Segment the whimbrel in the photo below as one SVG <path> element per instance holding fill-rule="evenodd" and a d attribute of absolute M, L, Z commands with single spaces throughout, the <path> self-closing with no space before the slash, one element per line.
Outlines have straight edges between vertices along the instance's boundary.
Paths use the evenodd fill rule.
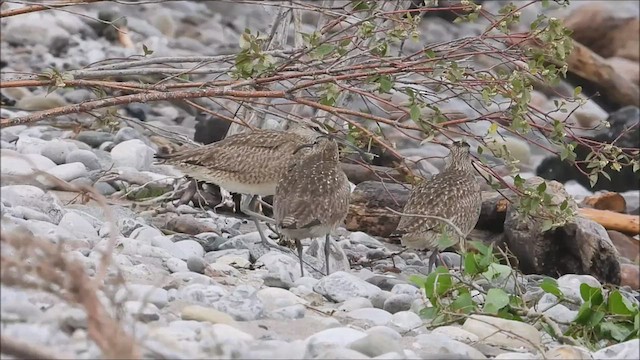
<path fill-rule="evenodd" d="M 438 253 L 446 247 L 440 240 L 445 233 L 458 243 L 464 240 L 458 232 L 444 221 L 426 216 L 433 216 L 446 219 L 456 226 L 465 237 L 470 233 L 477 223 L 482 203 L 480 187 L 474 176 L 474 168 L 471 161 L 469 144 L 457 141 L 448 146 L 450 150 L 448 162 L 443 171 L 420 183 L 414 187 L 405 206 L 395 234 L 401 236 L 401 243 L 408 248 L 433 250 L 428 263 L 429 272 L 435 263 Z"/>
<path fill-rule="evenodd" d="M 266 196 L 275 194 L 278 181 L 286 171 L 289 163 L 296 150 L 313 140 L 319 134 L 308 128 L 299 125 L 288 131 L 258 130 L 232 135 L 218 142 L 203 146 L 184 150 L 167 155 L 158 155 L 157 158 L 163 160 L 167 164 L 173 165 L 187 175 L 197 180 L 218 185 L 228 191 L 246 195 L 240 205 L 240 210 L 252 218 L 255 223 L 263 244 L 271 246 L 261 228 L 258 219 L 273 223 L 273 220 L 254 211 L 255 204 L 258 196 Z"/>
<path fill-rule="evenodd" d="M 296 159 L 287 172 L 278 183 L 274 200 L 274 216 L 277 228 L 286 237 L 294 240 L 300 261 L 301 276 L 305 275 L 302 254 L 303 247 L 300 240 L 307 238 L 315 238 L 325 236 L 325 244 L 324 249 L 326 273 L 329 274 L 330 232 L 343 222 L 348 212 L 350 189 L 348 178 L 340 167 L 339 160 L 338 146 L 336 142 L 325 136 L 317 138 L 313 143 L 299 147 L 311 147 L 311 151 Z"/>

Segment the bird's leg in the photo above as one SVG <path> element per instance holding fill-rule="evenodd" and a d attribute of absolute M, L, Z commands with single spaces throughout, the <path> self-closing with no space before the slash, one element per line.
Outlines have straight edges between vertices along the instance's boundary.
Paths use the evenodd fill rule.
<path fill-rule="evenodd" d="M 330 236 L 331 235 L 327 234 L 325 240 L 324 249 L 325 259 L 326 275 L 328 276 L 330 273 L 329 259 L 330 245 Z"/>
<path fill-rule="evenodd" d="M 295 239 L 295 244 L 297 249 L 300 265 L 301 277 L 304 277 L 304 272 L 303 253 L 303 247 L 299 239 Z"/>
<path fill-rule="evenodd" d="M 245 214 L 255 219 L 264 221 L 268 223 L 275 224 L 275 220 L 273 219 L 258 213 L 254 211 L 255 203 L 259 195 L 253 195 L 250 197 L 242 194 L 242 200 L 240 204 L 240 210 Z"/>
<path fill-rule="evenodd" d="M 278 246 L 270 243 L 265 235 L 263 230 L 259 221 L 259 217 L 250 214 L 252 213 L 259 216 L 262 216 L 250 210 L 248 210 L 254 206 L 257 195 L 254 195 L 250 198 L 243 195 L 243 199 L 240 206 L 242 212 L 252 217 L 259 235 L 260 235 L 261 241 L 264 245 L 271 248 L 275 248 L 279 250 L 283 250 Z M 266 218 L 272 221 L 272 219 Z"/>
<path fill-rule="evenodd" d="M 190 179 L 186 188 L 185 189 L 184 193 L 182 195 L 178 200 L 177 205 L 187 204 L 194 196 L 196 194 L 197 190 L 197 181 L 194 179 Z"/>
<path fill-rule="evenodd" d="M 258 201 L 261 205 L 270 209 L 273 210 L 273 206 L 265 201 L 261 198 L 259 198 Z"/>
<path fill-rule="evenodd" d="M 435 265 L 436 261 L 439 256 L 439 251 L 435 249 L 434 249 L 429 257 L 428 262 L 428 273 L 431 273 L 434 265 Z"/>

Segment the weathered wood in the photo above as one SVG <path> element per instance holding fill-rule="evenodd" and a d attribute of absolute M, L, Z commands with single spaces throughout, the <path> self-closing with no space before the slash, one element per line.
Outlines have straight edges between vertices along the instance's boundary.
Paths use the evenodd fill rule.
<path fill-rule="evenodd" d="M 340 163 L 341 167 L 351 182 L 357 185 L 366 181 L 391 181 L 404 182 L 405 176 L 396 170 L 389 167 L 370 165 Z"/>
<path fill-rule="evenodd" d="M 602 225 L 606 230 L 613 230 L 628 234 L 635 235 L 640 234 L 640 220 L 638 216 L 632 215 L 622 214 L 607 210 L 602 210 L 586 208 L 581 208 L 579 211 L 580 215 L 590 219 Z"/>
<path fill-rule="evenodd" d="M 582 202 L 583 206 L 599 210 L 606 210 L 613 211 L 619 213 L 626 213 L 626 201 L 623 196 L 617 193 L 613 192 L 603 192 L 590 196 L 586 197 Z"/>
<path fill-rule="evenodd" d="M 351 195 L 349 212 L 346 219 L 346 228 L 351 231 L 364 231 L 371 235 L 387 237 L 396 229 L 400 217 L 392 213 L 386 209 L 388 207 L 397 211 L 401 211 L 409 197 L 410 191 L 410 185 L 404 184 L 388 183 L 384 183 L 377 181 L 366 181 L 357 185 Z"/>

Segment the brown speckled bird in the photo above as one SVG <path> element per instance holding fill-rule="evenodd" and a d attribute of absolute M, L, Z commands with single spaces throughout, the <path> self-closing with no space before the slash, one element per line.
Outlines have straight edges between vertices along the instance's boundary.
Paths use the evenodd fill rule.
<path fill-rule="evenodd" d="M 274 200 L 274 215 L 279 231 L 286 237 L 294 240 L 300 261 L 301 276 L 304 276 L 304 270 L 301 239 L 314 238 L 325 236 L 325 245 L 324 249 L 326 273 L 329 274 L 330 232 L 343 222 L 348 212 L 350 192 L 350 185 L 347 177 L 340 167 L 338 147 L 337 142 L 325 136 L 317 138 L 313 143 L 301 147 L 311 147 L 311 151 L 296 160 L 278 183 Z"/>
<path fill-rule="evenodd" d="M 296 126 L 289 131 L 259 130 L 232 135 L 218 142 L 203 146 L 180 151 L 167 155 L 156 155 L 157 158 L 179 169 L 186 175 L 199 181 L 216 184 L 228 191 L 252 196 L 245 196 L 240 207 L 241 211 L 253 218 L 262 241 L 265 245 L 270 246 L 257 220 L 272 222 L 274 220 L 253 211 L 257 196 L 275 195 L 277 183 L 287 170 L 296 150 L 314 140 L 319 134 L 304 126 Z"/>
<path fill-rule="evenodd" d="M 471 161 L 469 144 L 457 141 L 447 147 L 451 150 L 445 170 L 424 181 L 414 187 L 403 210 L 404 214 L 426 215 L 440 217 L 448 220 L 460 229 L 465 236 L 469 234 L 477 223 L 480 213 L 482 203 L 480 186 L 474 177 L 474 168 Z M 444 250 L 441 240 L 444 232 L 458 243 L 465 240 L 450 226 L 438 219 L 413 216 L 402 216 L 394 234 L 401 237 L 402 245 L 412 249 L 427 249 L 432 250 L 428 266 L 430 272 L 440 251 Z"/>

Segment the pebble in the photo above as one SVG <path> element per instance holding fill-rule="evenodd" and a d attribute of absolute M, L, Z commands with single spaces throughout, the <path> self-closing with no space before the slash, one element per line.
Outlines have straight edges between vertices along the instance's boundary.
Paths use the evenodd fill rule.
<path fill-rule="evenodd" d="M 62 164 L 47 170 L 47 173 L 67 182 L 78 178 L 87 176 L 88 172 L 87 168 L 80 162 L 73 162 L 75 163 Z M 45 182 L 49 182 L 46 179 Z"/>
<path fill-rule="evenodd" d="M 323 278 L 314 286 L 314 290 L 331 300 L 335 302 L 342 302 L 354 296 L 359 296 L 371 299 L 374 296 L 381 291 L 378 287 L 371 284 L 349 273 L 343 271 L 339 271 L 330 274 L 330 275 Z"/>
<path fill-rule="evenodd" d="M 360 339 L 354 341 L 349 344 L 349 348 L 365 355 L 369 357 L 373 357 L 389 353 L 393 353 L 397 352 L 402 353 L 403 349 L 397 339 L 391 338 L 379 332 L 370 333 L 366 336 Z"/>
<path fill-rule="evenodd" d="M 413 312 L 407 311 L 401 311 L 394 314 L 391 319 L 391 327 L 401 332 L 406 332 L 416 330 L 423 325 L 422 319 L 418 315 Z"/>
<path fill-rule="evenodd" d="M 82 131 L 77 135 L 75 139 L 79 141 L 83 142 L 92 147 L 97 148 L 104 143 L 113 141 L 113 135 L 109 133 L 105 132 L 89 130 L 85 130 L 87 131 Z"/>
<path fill-rule="evenodd" d="M 603 348 L 593 353 L 593 358 L 597 360 L 630 359 L 640 359 L 640 339 L 633 339 L 624 342 L 612 345 L 608 347 Z"/>
<path fill-rule="evenodd" d="M 351 343 L 367 336 L 365 332 L 346 327 L 339 327 L 324 330 L 316 333 L 305 340 L 305 349 L 306 347 L 304 358 L 313 358 L 317 356 L 328 349 L 336 347 L 341 347 L 343 348 L 347 346 Z"/>
<path fill-rule="evenodd" d="M 192 271 L 188 268 L 188 264 L 184 261 L 180 259 L 171 257 L 165 261 L 166 268 L 173 273 Z"/>
<path fill-rule="evenodd" d="M 114 162 L 117 167 L 131 167 L 140 170 L 148 170 L 153 162 L 153 158 L 155 151 L 144 143 L 144 142 L 138 139 L 132 139 L 120 143 L 113 147 L 111 151 L 111 156 Z"/>
<path fill-rule="evenodd" d="M 62 218 L 59 223 L 59 226 L 71 232 L 72 234 L 84 239 L 94 240 L 98 238 L 98 234 L 96 230 L 91 223 L 82 216 L 72 211 L 68 211 Z"/>
<path fill-rule="evenodd" d="M 386 299 L 383 304 L 383 309 L 393 314 L 401 311 L 405 311 L 410 309 L 413 301 L 415 298 L 414 296 L 406 294 L 396 294 L 398 295 L 393 295 Z"/>
<path fill-rule="evenodd" d="M 348 312 L 358 309 L 367 308 L 372 308 L 373 306 L 372 302 L 368 299 L 363 297 L 353 297 L 355 298 L 348 299 L 341 304 L 338 308 L 339 311 Z"/>
<path fill-rule="evenodd" d="M 546 352 L 545 356 L 550 359 L 562 359 L 589 360 L 593 359 L 593 358 L 588 350 L 580 347 L 567 345 L 562 345 L 554 348 Z"/>
<path fill-rule="evenodd" d="M 45 143 L 42 147 L 40 153 L 44 156 L 48 158 L 57 164 L 63 164 L 67 162 L 66 160 L 69 153 L 70 153 L 78 148 L 75 145 L 61 140 L 53 140 Z"/>
<path fill-rule="evenodd" d="M 346 317 L 358 320 L 363 320 L 371 324 L 380 326 L 381 325 L 386 325 L 390 322 L 392 318 L 392 314 L 386 311 L 380 309 L 372 308 L 360 308 L 346 313 Z"/>
<path fill-rule="evenodd" d="M 421 334 L 416 336 L 415 339 L 414 348 L 421 357 L 424 358 L 428 356 L 436 355 L 441 358 L 444 355 L 451 355 L 464 356 L 470 359 L 486 359 L 486 356 L 476 349 L 468 345 L 450 338 L 444 335 L 431 333 L 432 334 Z"/>
<path fill-rule="evenodd" d="M 212 308 L 202 306 L 198 305 L 189 305 L 182 308 L 181 313 L 181 318 L 184 320 L 205 321 L 214 324 L 225 324 L 230 325 L 236 322 L 232 317 L 225 313 Z"/>
<path fill-rule="evenodd" d="M 230 294 L 222 297 L 214 304 L 215 308 L 232 316 L 235 320 L 242 321 L 248 321 L 260 318 L 264 312 L 264 304 L 256 295 L 255 289 L 247 285 L 240 285 Z"/>
<path fill-rule="evenodd" d="M 541 346 L 541 335 L 532 325 L 522 322 L 483 315 L 472 315 L 463 323 L 463 329 L 476 335 L 481 338 L 483 343 L 507 348 L 516 350 L 518 349 L 535 350 Z M 509 335 L 511 333 L 519 334 L 517 338 Z"/>
<path fill-rule="evenodd" d="M 65 163 L 82 163 L 87 169 L 92 170 L 97 170 L 101 169 L 101 166 L 97 156 L 95 153 L 89 150 L 76 149 L 68 153 L 65 159 Z"/>
<path fill-rule="evenodd" d="M 191 256 L 187 259 L 186 263 L 187 269 L 190 271 L 203 274 L 205 271 L 205 267 L 207 266 L 202 257 L 195 256 Z"/>
<path fill-rule="evenodd" d="M 177 250 L 177 254 L 181 254 L 181 259 L 186 260 L 192 257 L 196 257 L 203 258 L 205 254 L 204 250 L 201 244 L 193 240 L 184 240 L 173 243 Z"/>

